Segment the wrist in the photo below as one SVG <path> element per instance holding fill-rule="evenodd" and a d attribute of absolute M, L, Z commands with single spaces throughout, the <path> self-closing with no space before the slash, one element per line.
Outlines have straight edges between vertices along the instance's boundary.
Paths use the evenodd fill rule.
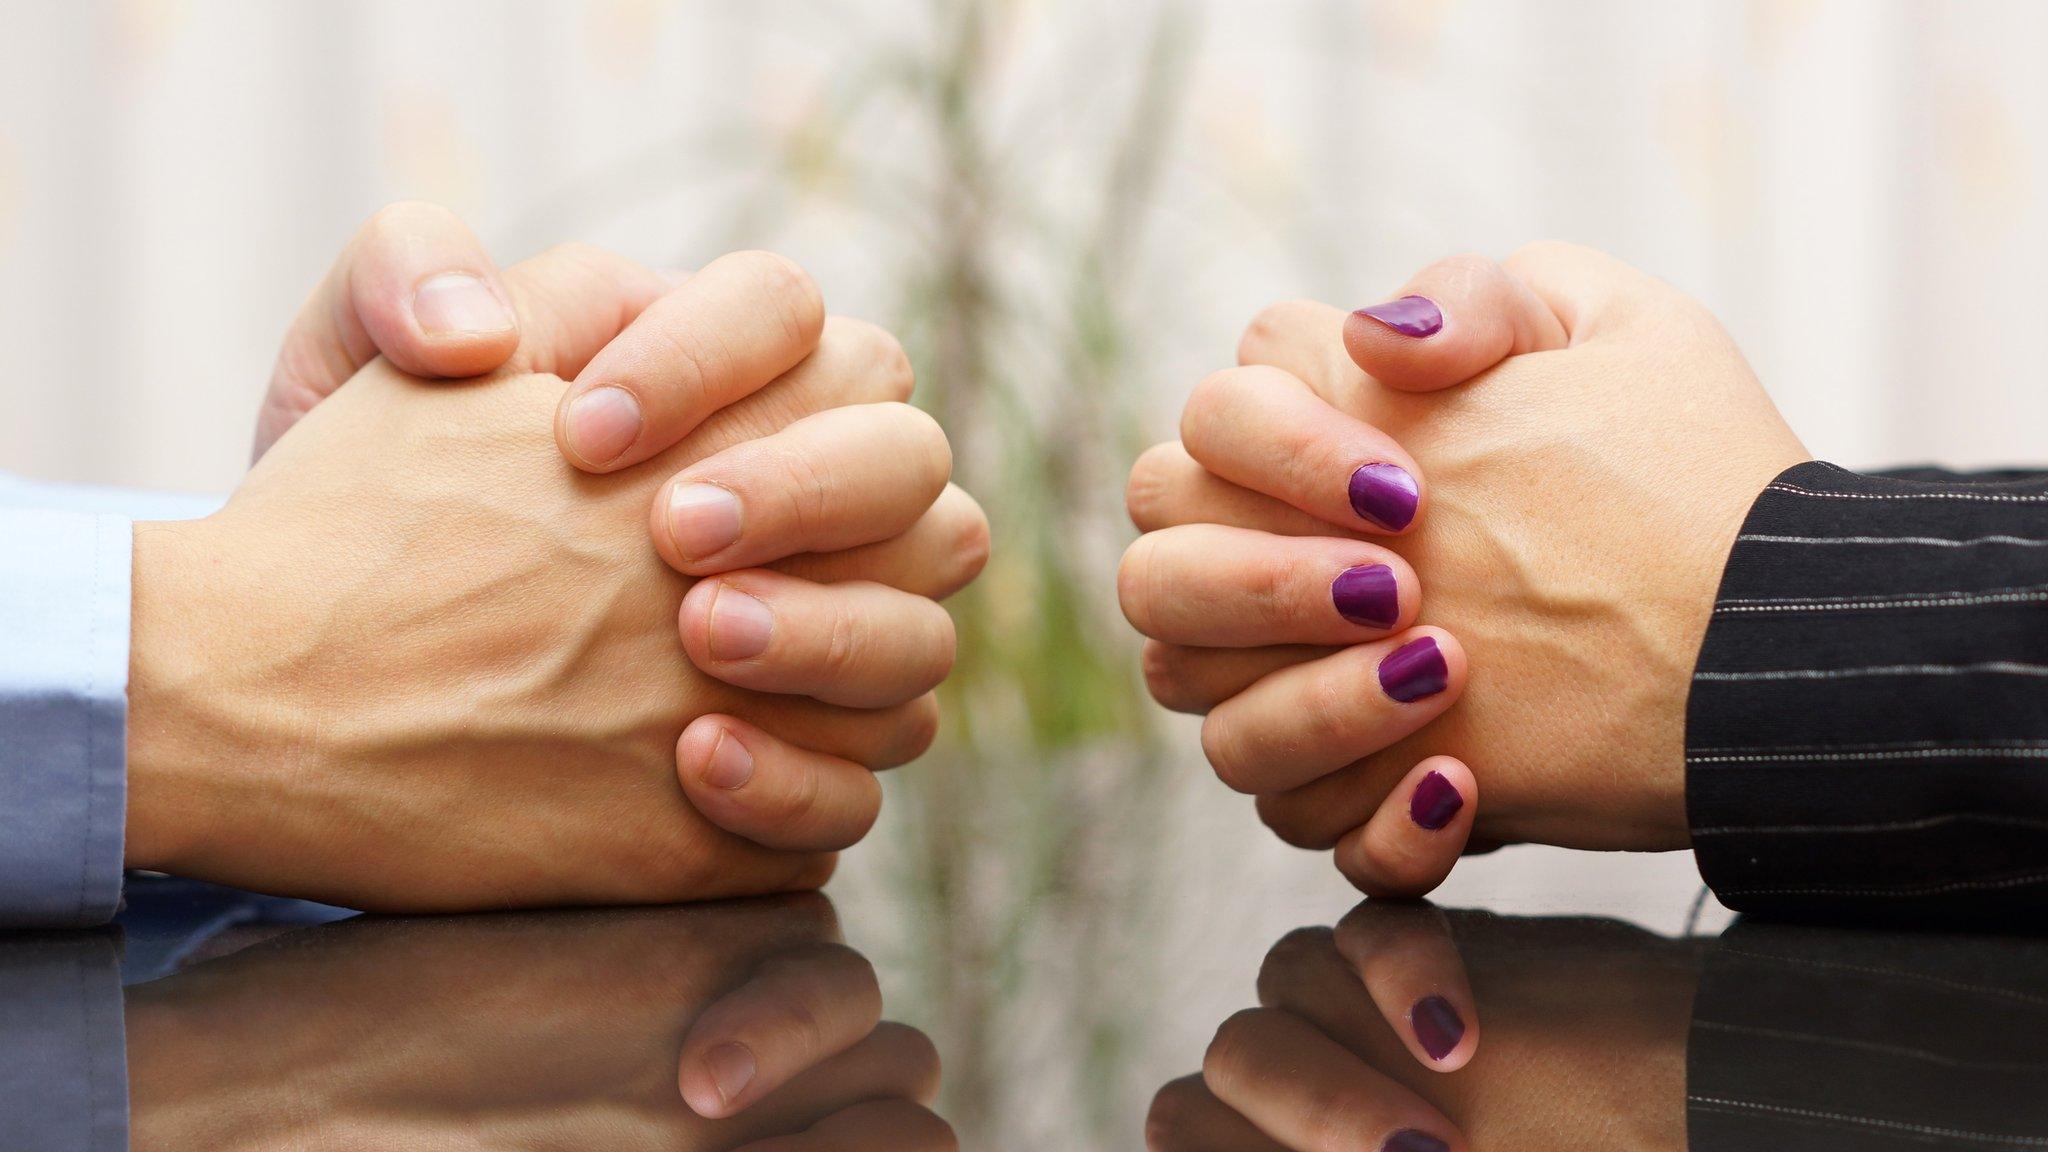
<path fill-rule="evenodd" d="M 212 835 L 217 805 L 207 786 L 207 714 L 200 691 L 207 681 L 205 650 L 214 638 L 205 604 L 206 551 L 202 522 L 137 522 L 134 526 L 127 739 L 128 795 L 124 863 L 129 868 L 178 872 Z"/>

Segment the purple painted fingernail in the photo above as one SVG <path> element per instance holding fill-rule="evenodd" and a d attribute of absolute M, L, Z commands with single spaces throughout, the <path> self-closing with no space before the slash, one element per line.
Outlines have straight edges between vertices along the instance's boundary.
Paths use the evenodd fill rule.
<path fill-rule="evenodd" d="M 1389 565 L 1373 564 L 1349 568 L 1339 574 L 1333 582 L 1331 591 L 1334 604 L 1339 614 L 1353 623 L 1376 628 L 1392 628 L 1399 618 L 1399 591 L 1397 578 Z"/>
<path fill-rule="evenodd" d="M 1449 1145 L 1444 1141 L 1419 1130 L 1411 1129 L 1403 1129 L 1390 1136 L 1382 1146 L 1381 1152 L 1448 1152 Z"/>
<path fill-rule="evenodd" d="M 1439 772 L 1431 771 L 1423 778 L 1412 794 L 1409 812 L 1413 822 L 1426 830 L 1434 831 L 1443 829 L 1463 806 L 1464 801 L 1460 792 Z"/>
<path fill-rule="evenodd" d="M 1402 335 L 1414 338 L 1426 338 L 1439 332 L 1443 326 L 1443 316 L 1438 306 L 1429 298 L 1418 295 L 1409 296 L 1359 309 L 1354 314 L 1372 319 Z"/>
<path fill-rule="evenodd" d="M 1414 703 L 1425 697 L 1432 697 L 1450 686 L 1450 664 L 1444 663 L 1444 651 L 1436 645 L 1436 638 L 1426 634 L 1421 640 L 1411 640 L 1380 661 L 1380 690 L 1402 703 Z"/>
<path fill-rule="evenodd" d="M 1370 463 L 1358 468 L 1350 477 L 1348 491 L 1350 505 L 1358 515 L 1389 531 L 1398 531 L 1408 526 L 1415 516 L 1418 503 L 1418 490 L 1415 480 L 1406 470 L 1392 464 Z"/>
<path fill-rule="evenodd" d="M 1443 691 L 1448 684 L 1448 668 L 1442 653 L 1434 638 L 1425 636 L 1404 645 L 1383 659 L 1378 668 L 1378 676 L 1384 692 L 1395 701 L 1405 703 L 1416 701 Z"/>
<path fill-rule="evenodd" d="M 1465 1025 L 1453 1006 L 1444 997 L 1432 995 L 1417 1002 L 1411 1010 L 1410 1020 L 1419 1043 L 1432 1060 L 1441 1060 L 1454 1050 L 1465 1033 Z"/>

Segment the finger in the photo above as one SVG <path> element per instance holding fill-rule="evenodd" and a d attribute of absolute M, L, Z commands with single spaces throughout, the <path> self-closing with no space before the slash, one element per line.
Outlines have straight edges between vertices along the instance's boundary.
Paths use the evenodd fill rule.
<path fill-rule="evenodd" d="M 1463 1136 L 1444 1116 L 1408 1089 L 1371 1067 L 1309 1023 L 1288 1012 L 1261 1008 L 1238 1012 L 1220 1027 L 1203 1060 L 1203 1080 L 1216 1097 L 1286 1146 L 1306 1152 L 1349 1152 L 1363 1147 L 1392 1152 L 1444 1152 L 1463 1147 Z"/>
<path fill-rule="evenodd" d="M 1296 645 L 1233 649 L 1188 647 L 1147 640 L 1143 649 L 1143 668 L 1149 691 L 1160 705 L 1181 713 L 1204 714 L 1273 672 L 1331 655 L 1336 649 L 1325 646 Z"/>
<path fill-rule="evenodd" d="M 878 584 L 859 582 L 819 585 L 764 569 L 747 569 L 700 581 L 684 597 L 679 626 L 685 651 L 700 670 L 727 683 L 761 692 L 796 694 L 856 709 L 898 705 L 933 689 L 952 670 L 957 637 L 949 614 L 933 601 Z"/>
<path fill-rule="evenodd" d="M 1356 404 L 1364 396 L 1381 386 L 1365 375 L 1346 353 L 1342 336 L 1347 314 L 1340 309 L 1317 301 L 1291 300 L 1270 305 L 1258 312 L 1240 336 L 1236 362 L 1241 366 L 1262 365 L 1280 369 L 1300 379 L 1319 396 L 1348 413 L 1363 416 L 1366 410 Z"/>
<path fill-rule="evenodd" d="M 764 564 L 801 553 L 835 551 L 890 539 L 909 529 L 945 489 L 953 461 L 946 435 L 929 415 L 899 402 L 837 408 L 802 418 L 778 432 L 728 448 L 683 470 L 663 487 L 652 506 L 651 527 L 658 551 L 671 566 L 693 576 Z"/>
<path fill-rule="evenodd" d="M 684 1100 L 697 1114 L 713 1120 L 734 1114 L 806 1070 L 847 1049 L 868 1035 L 881 1020 L 882 998 L 872 966 L 855 951 L 838 944 L 818 944 L 777 955 L 762 963 L 742 985 L 719 998 L 693 1022 L 681 1043 L 679 1085 Z"/>
<path fill-rule="evenodd" d="M 1185 524 L 1213 523 L 1291 536 L 1330 536 L 1333 532 L 1367 538 L 1368 530 L 1331 524 L 1272 497 L 1221 479 L 1194 460 L 1177 440 L 1151 447 L 1135 461 L 1127 486 L 1127 508 L 1133 523 L 1143 533 Z"/>
<path fill-rule="evenodd" d="M 582 243 L 556 245 L 505 270 L 503 279 L 519 318 L 521 341 L 508 367 L 519 371 L 571 377 L 671 288 L 669 278 L 617 254 Z"/>
<path fill-rule="evenodd" d="M 1566 347 L 1569 341 L 1561 321 L 1526 284 L 1494 261 L 1475 255 L 1462 255 L 1439 262 L 1423 270 L 1389 300 L 1354 311 L 1342 324 L 1342 340 L 1352 360 L 1367 374 L 1388 387 L 1408 391 L 1429 391 L 1461 384 L 1511 356 Z"/>
<path fill-rule="evenodd" d="M 791 1080 L 720 1123 L 721 1145 L 740 1146 L 750 1141 L 805 1131 L 829 1117 L 866 1102 L 882 1100 L 903 1100 L 928 1107 L 937 1093 L 940 1060 L 929 1038 L 914 1028 L 885 1020 L 857 1043 L 794 1076 Z"/>
<path fill-rule="evenodd" d="M 737 1152 L 954 1152 L 960 1146 L 951 1126 L 924 1106 L 911 1101 L 886 1099 L 861 1102 L 825 1117 L 803 1131 L 746 1145 Z"/>
<path fill-rule="evenodd" d="M 894 707 L 871 709 L 838 706 L 799 696 L 733 690 L 729 699 L 713 701 L 712 709 L 774 732 L 791 744 L 878 770 L 904 765 L 924 754 L 936 738 L 941 709 L 931 692 Z"/>
<path fill-rule="evenodd" d="M 1290 1152 L 1287 1148 L 1268 1137 L 1243 1116 L 1217 1099 L 1197 1073 L 1170 1081 L 1155 1094 L 1145 1121 L 1145 1141 L 1148 1152 Z"/>
<path fill-rule="evenodd" d="M 800 748 L 730 716 L 706 715 L 693 720 L 677 742 L 678 776 L 694 807 L 716 826 L 768 847 L 788 851 L 835 851 L 852 846 L 868 833 L 879 813 L 883 794 L 871 770 L 851 761 Z"/>
<path fill-rule="evenodd" d="M 1390 904 L 1368 900 L 1339 922 L 1334 936 L 1338 950 L 1358 973 L 1381 1014 L 1419 1062 L 1437 1071 L 1450 1072 L 1464 1066 L 1475 1053 L 1479 1042 L 1478 1014 L 1465 967 L 1441 912 L 1425 904 Z"/>
<path fill-rule="evenodd" d="M 738 444 L 778 431 L 806 416 L 847 405 L 908 401 L 914 387 L 914 377 L 899 343 L 883 329 L 867 322 L 828 316 L 816 349 L 803 361 L 771 383 L 710 416 L 663 457 L 663 466 L 700 460 Z"/>
<path fill-rule="evenodd" d="M 1473 774 L 1462 762 L 1448 756 L 1435 756 L 1421 762 L 1396 786 L 1369 821 L 1344 836 L 1337 844 L 1334 858 L 1340 872 L 1368 896 L 1388 898 L 1425 896 L 1447 877 L 1465 849 L 1476 811 L 1477 785 Z"/>
<path fill-rule="evenodd" d="M 380 353 L 401 370 L 421 377 L 465 377 L 488 373 L 503 364 L 518 346 L 519 332 L 510 297 L 495 266 L 470 230 L 448 209 L 424 202 L 401 202 L 378 211 L 358 232 L 291 324 L 275 367 L 259 419 L 255 456 L 260 457 L 284 430 Z"/>
<path fill-rule="evenodd" d="M 1507 272 L 1529 286 L 1559 322 L 1571 345 L 1587 344 L 1642 313 L 1637 305 L 1646 298 L 1673 292 L 1667 285 L 1601 251 L 1555 240 L 1524 245 L 1502 263 Z"/>
<path fill-rule="evenodd" d="M 651 305 L 578 372 L 557 413 L 557 439 L 566 459 L 587 471 L 606 472 L 634 464 L 668 449 L 715 411 L 755 391 L 801 362 L 818 344 L 824 319 L 823 300 L 809 275 L 786 258 L 763 252 L 740 252 L 715 260 Z"/>
<path fill-rule="evenodd" d="M 1126 618 L 1141 634 L 1170 643 L 1211 647 L 1250 647 L 1283 644 L 1347 644 L 1380 638 L 1413 622 L 1421 601 L 1420 581 L 1405 560 L 1376 544 L 1330 538 L 1287 537 L 1211 524 L 1192 524 L 1145 534 L 1128 548 L 1118 570 L 1118 597 Z"/>
<path fill-rule="evenodd" d="M 1211 711 L 1203 723 L 1202 745 L 1219 778 L 1235 790 L 1254 794 L 1293 789 L 1396 742 L 1442 713 L 1461 693 L 1466 673 L 1465 655 L 1455 640 L 1444 630 L 1423 626 L 1384 640 L 1349 647 L 1325 658 L 1275 672 Z"/>
<path fill-rule="evenodd" d="M 962 489 L 950 484 L 909 530 L 891 539 L 844 550 L 795 556 L 771 565 L 774 570 L 824 585 L 864 579 L 940 601 L 970 584 L 984 568 L 990 555 L 991 539 L 989 523 L 980 505 Z"/>
<path fill-rule="evenodd" d="M 1405 531 L 1420 517 L 1427 500 L 1416 464 L 1398 444 L 1375 428 L 1349 416 L 1313 394 L 1301 380 L 1272 368 L 1234 368 L 1211 375 L 1196 388 L 1183 413 L 1180 438 L 1188 453 L 1212 473 L 1237 485 L 1267 494 L 1336 526 L 1391 534 Z"/>

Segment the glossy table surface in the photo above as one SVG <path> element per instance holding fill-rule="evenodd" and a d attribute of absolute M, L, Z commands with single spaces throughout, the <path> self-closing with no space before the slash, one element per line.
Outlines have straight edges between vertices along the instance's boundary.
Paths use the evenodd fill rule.
<path fill-rule="evenodd" d="M 1510 848 L 1436 904 L 1372 903 L 1274 892 L 1258 916 L 1209 917 L 1200 897 L 1103 910 L 1045 901 L 1012 936 L 965 947 L 904 902 L 872 890 L 688 907 L 411 918 L 353 917 L 176 882 L 137 881 L 120 934 L 0 939 L 0 995 L 31 995 L 23 960 L 70 948 L 66 979 L 105 980 L 113 1024 L 81 1033 L 105 1067 L 126 1068 L 128 1146 L 143 1148 L 945 1148 L 1374 1149 L 2048 1147 L 2048 941 L 1969 928 L 1800 926 L 1737 920 L 1707 898 L 1676 857 L 1656 869 L 1600 860 L 1576 892 L 1528 893 Z M 819 1057 L 785 1086 L 728 1120 L 698 1118 L 677 1091 L 683 1035 L 710 1011 L 776 1012 L 798 987 L 812 1002 L 784 1023 L 801 1032 L 823 1005 L 862 1020 L 859 1042 Z M 1430 1070 L 1417 1055 L 1416 1003 L 1439 993 L 1464 1006 L 1449 1025 L 1476 1054 L 1456 1073 Z M 1181 942 L 1185 963 L 1123 964 L 1118 948 L 1075 944 L 1075 928 Z M 15 1036 L 0 1063 L 0 1092 L 35 1058 Z M 1257 935 L 1251 920 L 1297 925 Z"/>

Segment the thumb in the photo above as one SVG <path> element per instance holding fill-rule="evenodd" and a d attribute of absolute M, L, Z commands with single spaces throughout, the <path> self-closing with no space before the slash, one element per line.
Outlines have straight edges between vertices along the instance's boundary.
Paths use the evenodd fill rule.
<path fill-rule="evenodd" d="M 295 422 L 372 359 L 381 355 L 402 370 L 422 377 L 470 377 L 500 368 L 518 346 L 518 322 L 499 274 L 473 233 L 449 210 L 426 202 L 403 202 L 383 208 L 361 228 L 296 317 L 283 344 L 259 416 L 254 455 L 258 457 Z"/>
<path fill-rule="evenodd" d="M 1468 254 L 1436 263 L 1409 281 L 1392 300 L 1355 310 L 1343 323 L 1344 345 L 1352 360 L 1371 377 L 1392 388 L 1407 391 L 1431 391 L 1462 384 L 1510 356 L 1566 347 L 1569 335 L 1550 306 L 1520 278 L 1496 262 Z"/>

